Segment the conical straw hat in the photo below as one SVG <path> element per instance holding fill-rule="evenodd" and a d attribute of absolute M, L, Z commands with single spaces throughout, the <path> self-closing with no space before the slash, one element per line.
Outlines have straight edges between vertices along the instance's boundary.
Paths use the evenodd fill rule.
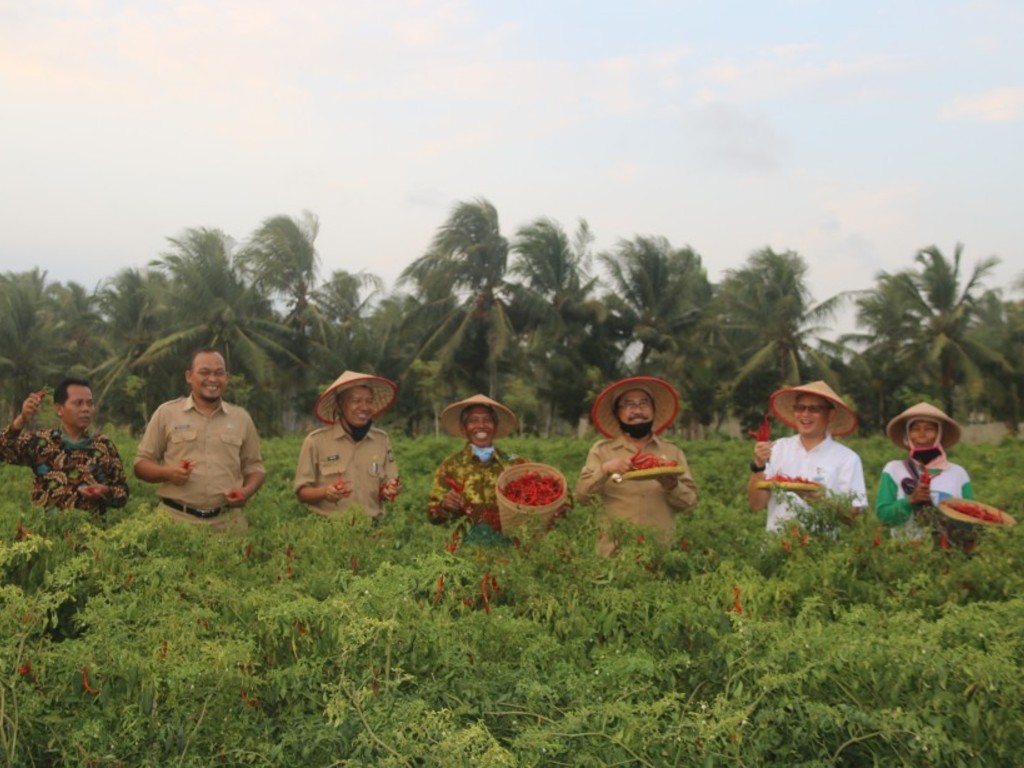
<path fill-rule="evenodd" d="M 901 448 L 909 448 L 907 436 L 907 429 L 911 421 L 919 420 L 928 420 L 939 423 L 941 427 L 940 442 L 943 448 L 948 450 L 959 441 L 961 434 L 961 429 L 959 424 L 940 409 L 925 402 L 921 402 L 910 407 L 895 417 L 887 424 L 886 433 L 891 441 Z"/>
<path fill-rule="evenodd" d="M 679 410 L 679 400 L 675 389 L 668 383 L 658 378 L 646 376 L 635 376 L 618 381 L 609 386 L 598 395 L 592 408 L 591 417 L 595 428 L 606 437 L 613 438 L 622 434 L 614 406 L 623 393 L 635 389 L 643 391 L 650 397 L 654 406 L 654 422 L 652 428 L 653 434 L 660 434 L 675 420 Z"/>
<path fill-rule="evenodd" d="M 314 416 L 323 423 L 334 424 L 338 414 L 336 395 L 355 386 L 365 386 L 371 390 L 373 399 L 373 409 L 372 418 L 375 418 L 387 410 L 394 402 L 397 397 L 398 386 L 389 379 L 359 372 L 345 371 L 320 395 L 314 407 Z"/>
<path fill-rule="evenodd" d="M 441 427 L 450 434 L 457 437 L 464 437 L 461 426 L 461 417 L 464 410 L 473 406 L 483 406 L 492 409 L 497 418 L 497 423 L 494 435 L 494 440 L 513 434 L 518 427 L 518 421 L 512 410 L 500 403 L 482 394 L 477 394 L 471 397 L 454 403 L 446 407 L 439 417 Z"/>
<path fill-rule="evenodd" d="M 828 430 L 835 436 L 847 435 L 857 430 L 857 416 L 849 406 L 823 381 L 819 380 L 803 385 L 782 388 L 771 395 L 769 405 L 775 416 L 792 428 L 797 428 L 797 420 L 793 408 L 799 395 L 804 394 L 816 395 L 825 399 L 835 405 L 835 412 Z"/>

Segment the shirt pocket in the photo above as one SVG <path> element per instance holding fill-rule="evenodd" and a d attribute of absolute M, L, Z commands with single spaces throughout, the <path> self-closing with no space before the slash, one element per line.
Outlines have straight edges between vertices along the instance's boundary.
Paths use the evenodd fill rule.
<path fill-rule="evenodd" d="M 332 456 L 318 461 L 318 473 L 320 477 L 325 479 L 339 477 L 341 476 L 344 470 L 344 466 L 339 456 Z"/>
<path fill-rule="evenodd" d="M 187 430 L 175 430 L 171 432 L 169 439 L 169 444 L 180 445 L 185 445 L 196 442 L 198 432 L 192 428 Z"/>
<path fill-rule="evenodd" d="M 220 441 L 225 444 L 240 449 L 243 441 L 242 436 L 229 432 L 228 433 L 224 433 L 219 436 Z"/>

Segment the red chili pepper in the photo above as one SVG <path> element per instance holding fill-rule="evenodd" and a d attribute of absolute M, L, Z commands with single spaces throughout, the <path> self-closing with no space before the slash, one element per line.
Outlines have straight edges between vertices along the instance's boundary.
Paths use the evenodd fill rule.
<path fill-rule="evenodd" d="M 450 541 L 446 545 L 446 550 L 450 553 L 454 554 L 457 550 L 459 545 L 459 528 L 453 529 Z"/>
<path fill-rule="evenodd" d="M 791 548 L 790 543 L 788 539 L 784 539 L 782 542 L 782 545 L 784 549 L 787 554 L 791 552 Z"/>
<path fill-rule="evenodd" d="M 544 476 L 537 472 L 527 472 L 507 482 L 501 490 L 503 496 L 513 502 L 527 506 L 544 506 L 552 503 L 561 498 L 564 492 L 562 483 L 558 478 L 551 476 Z"/>
<path fill-rule="evenodd" d="M 482 578 L 480 588 L 484 608 L 486 613 L 489 614 L 491 609 L 490 606 L 490 602 L 488 594 L 489 580 L 489 572 L 485 572 Z"/>
<path fill-rule="evenodd" d="M 796 483 L 820 485 L 820 483 L 798 476 L 791 476 L 781 473 L 765 478 L 763 482 L 772 483 Z"/>
<path fill-rule="evenodd" d="M 45 388 L 33 393 L 36 394 L 41 400 L 45 397 L 47 393 Z"/>
<path fill-rule="evenodd" d="M 458 494 L 462 494 L 465 487 L 453 478 L 447 475 L 444 479 L 445 483 L 449 486 L 449 488 Z"/>
<path fill-rule="evenodd" d="M 23 676 L 28 676 L 31 672 L 31 665 L 30 660 L 26 659 L 25 663 L 21 666 L 19 666 L 17 671 Z"/>
<path fill-rule="evenodd" d="M 950 505 L 954 510 L 962 514 L 979 519 L 984 521 L 1002 523 L 1004 522 L 1002 515 L 994 513 L 980 506 L 969 503 L 963 503 L 961 504 L 954 504 Z"/>
<path fill-rule="evenodd" d="M 442 595 L 444 580 L 444 576 L 442 572 L 438 577 L 435 595 L 432 602 L 432 606 L 437 604 L 440 599 Z"/>
<path fill-rule="evenodd" d="M 186 471 L 190 471 L 196 466 L 191 460 L 185 459 L 181 461 L 180 466 L 182 470 Z"/>
<path fill-rule="evenodd" d="M 357 558 L 353 556 L 351 560 L 352 571 L 353 575 L 357 575 Z"/>
<path fill-rule="evenodd" d="M 761 424 L 756 432 L 752 430 L 748 430 L 748 435 L 755 438 L 759 442 L 766 442 L 771 441 L 771 436 L 770 415 L 765 413 Z"/>
<path fill-rule="evenodd" d="M 740 599 L 741 591 L 738 585 L 733 585 L 732 589 L 734 597 L 733 605 L 731 611 L 741 615 L 743 611 Z"/>
<path fill-rule="evenodd" d="M 88 670 L 88 666 L 82 666 L 82 680 L 83 688 L 89 693 L 93 695 L 97 695 L 100 693 L 100 689 L 95 688 L 90 685 Z"/>
<path fill-rule="evenodd" d="M 333 485 L 336 490 L 343 494 L 350 490 L 351 485 L 350 482 L 343 478 L 339 478 Z"/>
<path fill-rule="evenodd" d="M 931 476 L 927 469 L 923 469 L 920 477 L 919 484 L 925 488 L 930 488 Z"/>
<path fill-rule="evenodd" d="M 939 544 L 940 548 L 947 551 L 950 547 L 947 534 L 944 530 L 940 536 Z"/>

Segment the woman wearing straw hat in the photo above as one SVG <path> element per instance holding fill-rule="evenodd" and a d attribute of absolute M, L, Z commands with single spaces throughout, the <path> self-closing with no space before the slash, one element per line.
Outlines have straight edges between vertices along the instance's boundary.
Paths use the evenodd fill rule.
<path fill-rule="evenodd" d="M 400 490 L 398 469 L 387 433 L 373 426 L 371 422 L 393 404 L 397 395 L 397 385 L 388 379 L 363 373 L 346 371 L 318 397 L 314 409 L 315 418 L 329 426 L 312 431 L 306 438 L 301 449 L 294 482 L 294 490 L 298 498 L 312 511 L 329 517 L 352 505 L 360 506 L 365 513 L 376 520 L 385 513 L 383 502 L 393 500 Z"/>
<path fill-rule="evenodd" d="M 785 387 L 772 394 L 769 405 L 776 418 L 796 430 L 797 434 L 774 441 L 756 442 L 748 487 L 748 500 L 754 510 L 768 509 L 766 525 L 767 531 L 782 531 L 786 522 L 808 507 L 808 503 L 794 492 L 762 489 L 758 485 L 768 477 L 785 476 L 818 482 L 828 494 L 850 496 L 852 510 L 848 522 L 868 506 L 861 458 L 853 451 L 832 439 L 855 432 L 857 426 L 857 416 L 824 381 L 815 381 L 804 385 Z"/>
<path fill-rule="evenodd" d="M 936 509 L 943 499 L 952 498 L 974 499 L 969 475 L 963 467 L 948 460 L 945 452 L 959 441 L 961 433 L 960 425 L 941 410 L 927 403 L 921 402 L 910 407 L 892 419 L 886 427 L 887 436 L 899 448 L 908 452 L 907 459 L 888 461 L 882 472 L 876 502 L 876 514 L 880 521 L 891 527 L 892 536 L 922 539 L 928 529 L 941 541 L 943 534 L 959 546 L 969 548 L 974 540 L 972 525 L 959 525 L 940 516 Z"/>
<path fill-rule="evenodd" d="M 576 500 L 583 505 L 594 499 L 602 501 L 601 529 L 596 549 L 604 556 L 613 555 L 619 546 L 609 530 L 617 520 L 652 529 L 661 543 L 669 545 L 675 532 L 675 513 L 695 507 L 697 500 L 697 489 L 682 450 L 658 436 L 674 421 L 679 409 L 678 395 L 671 385 L 660 379 L 647 376 L 636 376 L 621 380 L 609 386 L 596 397 L 591 414 L 593 424 L 606 439 L 600 440 L 591 447 L 575 489 Z M 635 458 L 644 453 L 662 464 L 671 464 L 679 468 L 678 472 L 623 480 L 623 476 L 635 469 Z"/>
<path fill-rule="evenodd" d="M 433 524 L 465 519 L 473 525 L 464 541 L 480 543 L 498 543 L 501 525 L 497 499 L 496 481 L 505 469 L 516 464 L 526 463 L 526 459 L 510 455 L 494 445 L 494 440 L 510 435 L 516 430 L 518 422 L 513 412 L 505 406 L 481 393 L 447 406 L 441 414 L 440 423 L 443 429 L 451 435 L 466 439 L 466 445 L 443 460 L 435 472 L 428 504 L 428 518 Z"/>

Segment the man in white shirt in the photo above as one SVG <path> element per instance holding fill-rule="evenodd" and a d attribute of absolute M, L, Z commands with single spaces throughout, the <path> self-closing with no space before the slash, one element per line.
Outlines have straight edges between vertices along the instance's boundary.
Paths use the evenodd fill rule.
<path fill-rule="evenodd" d="M 850 522 L 867 507 L 866 489 L 861 459 L 854 451 L 836 442 L 833 437 L 846 435 L 856 431 L 857 416 L 824 381 L 816 381 L 808 384 L 780 389 L 770 397 L 770 409 L 777 418 L 797 431 L 795 435 L 774 441 L 758 441 L 755 446 L 750 478 L 747 489 L 750 506 L 756 511 L 768 508 L 766 527 L 768 531 L 783 531 L 786 522 L 809 506 L 797 491 L 761 487 L 764 481 L 781 475 L 818 483 L 822 488 L 805 496 L 810 501 L 822 494 L 848 496 L 851 504 L 849 515 L 843 514 L 844 522 Z"/>

